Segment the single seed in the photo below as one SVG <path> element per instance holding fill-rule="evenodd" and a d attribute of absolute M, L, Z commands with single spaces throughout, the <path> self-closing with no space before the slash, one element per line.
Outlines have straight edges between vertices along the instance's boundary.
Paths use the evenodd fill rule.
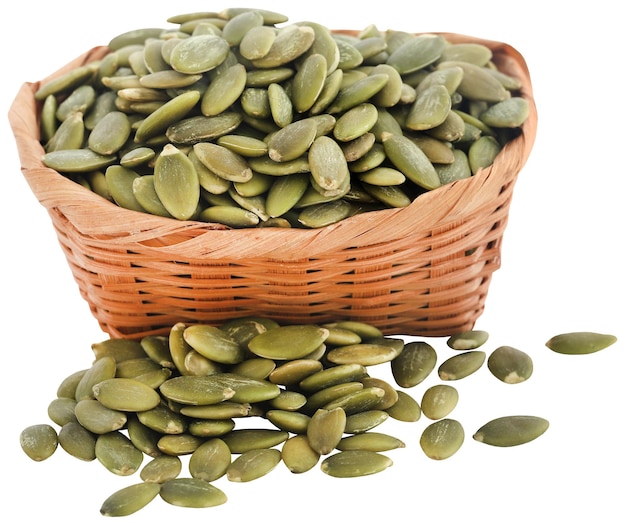
<path fill-rule="evenodd" d="M 152 483 L 163 483 L 168 480 L 176 478 L 182 470 L 182 461 L 178 456 L 162 455 L 156 457 L 149 462 L 141 469 L 140 474 L 141 479 L 145 482 Z"/>
<path fill-rule="evenodd" d="M 199 446 L 190 456 L 188 465 L 190 473 L 192 477 L 210 482 L 214 481 L 225 475 L 227 470 L 231 463 L 231 451 L 227 444 L 220 438 L 210 438 Z"/>
<path fill-rule="evenodd" d="M 425 342 L 408 342 L 402 351 L 396 358 L 391 361 L 391 367 L 392 373 L 397 384 L 405 388 L 413 387 L 417 385 L 427 378 L 435 367 L 437 359 L 437 353 L 431 345 Z"/>
<path fill-rule="evenodd" d="M 382 452 L 405 447 L 405 443 L 399 439 L 393 436 L 387 434 L 375 432 L 367 432 L 343 437 L 336 448 L 341 451 L 354 450 L 366 450 L 376 452 Z"/>
<path fill-rule="evenodd" d="M 159 493 L 160 489 L 160 485 L 156 483 L 146 482 L 142 482 L 125 487 L 115 492 L 104 501 L 100 509 L 100 513 L 104 516 L 117 517 L 127 516 L 135 513 L 149 504 Z"/>
<path fill-rule="evenodd" d="M 110 409 L 126 412 L 137 412 L 151 409 L 155 407 L 160 403 L 161 399 L 157 391 L 145 384 L 133 379 L 127 378 L 111 378 L 100 382 L 93 386 L 93 391 L 94 397 L 106 407 Z"/>
<path fill-rule="evenodd" d="M 95 455 L 98 461 L 108 470 L 116 475 L 125 476 L 134 474 L 141 466 L 143 459 L 143 453 L 133 445 L 129 438 L 121 432 L 117 431 L 113 431 L 98 436 L 95 445 Z"/>
<path fill-rule="evenodd" d="M 507 416 L 494 419 L 482 426 L 473 436 L 475 440 L 492 446 L 505 447 L 515 446 L 527 443 L 541 436 L 549 427 L 549 422 L 545 419 L 537 416 L 517 415 Z"/>
<path fill-rule="evenodd" d="M 200 479 L 194 478 L 175 478 L 167 481 L 162 484 L 159 493 L 161 498 L 168 503 L 175 506 L 191 508 L 204 508 L 218 506 L 224 504 L 227 500 L 226 494 L 221 490 L 210 483 Z"/>
<path fill-rule="evenodd" d="M 318 454 L 323 455 L 330 454 L 336 447 L 339 443 L 345 430 L 346 420 L 346 413 L 343 409 L 338 407 L 331 410 L 319 409 L 314 413 L 309 422 L 306 431 L 306 435 L 311 446 Z"/>
<path fill-rule="evenodd" d="M 436 421 L 425 428 L 420 438 L 420 445 L 425 454 L 432 459 L 439 460 L 447 459 L 456 453 L 460 448 L 464 441 L 464 431 L 462 425 L 456 420 L 446 418 L 441 420 Z"/>
<path fill-rule="evenodd" d="M 298 434 L 285 441 L 281 450 L 283 462 L 292 473 L 297 474 L 309 471 L 319 462 L 320 456 L 310 445 L 307 437 L 303 434 Z"/>
<path fill-rule="evenodd" d="M 57 448 L 59 442 L 56 430 L 51 426 L 47 424 L 38 424 L 27 427 L 20 433 L 20 444 L 23 451 L 34 461 L 42 461 L 53 455 Z"/>
<path fill-rule="evenodd" d="M 350 450 L 346 451 L 342 451 L 332 454 L 324 459 L 321 464 L 321 470 L 325 473 L 331 476 L 341 478 L 359 477 L 373 474 L 381 472 L 389 467 L 393 464 L 392 460 L 386 455 L 371 451 L 365 450 Z"/>
<path fill-rule="evenodd" d="M 450 357 L 439 366 L 438 371 L 440 379 L 450 381 L 462 379 L 478 371 L 485 361 L 486 357 L 486 353 L 482 351 L 470 351 Z"/>
<path fill-rule="evenodd" d="M 551 338 L 546 342 L 546 346 L 556 353 L 572 355 L 589 354 L 597 352 L 610 346 L 617 341 L 617 337 L 613 335 L 584 331 L 559 334 Z"/>
<path fill-rule="evenodd" d="M 438 420 L 444 418 L 453 411 L 458 402 L 459 395 L 457 389 L 449 385 L 439 384 L 430 387 L 424 392 L 421 403 L 421 409 L 425 416 L 432 420 Z"/>
<path fill-rule="evenodd" d="M 266 475 L 274 469 L 281 462 L 281 452 L 276 449 L 253 449 L 243 453 L 234 460 L 229 466 L 226 473 L 228 480 L 234 482 L 248 482 L 257 479 Z"/>
<path fill-rule="evenodd" d="M 476 330 L 472 330 L 468 331 L 464 331 L 450 336 L 447 341 L 447 345 L 451 348 L 457 350 L 469 350 L 477 348 L 483 345 L 487 341 L 489 336 L 486 331 Z"/>
<path fill-rule="evenodd" d="M 532 375 L 533 369 L 533 363 L 532 359 L 527 353 L 509 346 L 501 346 L 494 350 L 489 356 L 487 360 L 487 365 L 492 374 L 497 378 L 505 383 L 512 384 L 520 383 L 527 380 Z"/>

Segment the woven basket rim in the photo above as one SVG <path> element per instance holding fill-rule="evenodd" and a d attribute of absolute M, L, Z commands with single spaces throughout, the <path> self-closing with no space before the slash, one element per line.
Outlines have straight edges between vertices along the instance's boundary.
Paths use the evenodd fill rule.
<path fill-rule="evenodd" d="M 517 50 L 507 44 L 454 33 L 439 33 L 452 42 L 480 42 L 492 49 L 495 63 L 503 70 L 519 78 L 522 84 L 520 94 L 529 101 L 530 115 L 522 126 L 520 135 L 506 144 L 492 166 L 480 171 L 470 178 L 454 182 L 421 194 L 408 207 L 373 211 L 356 215 L 324 228 L 314 229 L 253 228 L 231 229 L 218 224 L 194 221 L 180 221 L 121 208 L 55 171 L 44 166 L 40 159 L 44 151 L 39 141 L 38 112 L 34 94 L 40 85 L 74 67 L 100 58 L 110 51 L 103 45 L 91 49 L 43 80 L 24 83 L 10 108 L 9 117 L 18 148 L 23 174 L 40 203 L 50 212 L 62 212 L 80 234 L 99 237 L 109 242 L 150 246 L 163 255 L 169 251 L 188 259 L 209 258 L 217 251 L 221 257 L 243 258 L 254 257 L 288 260 L 314 256 L 342 247 L 359 247 L 406 237 L 419 230 L 432 228 L 433 223 L 444 228 L 465 219 L 474 212 L 480 212 L 480 202 L 495 198 L 502 185 L 502 179 L 493 180 L 505 171 L 513 181 L 528 159 L 534 142 L 537 124 L 537 112 L 528 68 L 525 60 Z M 336 30 L 340 33 L 355 33 L 351 30 Z"/>

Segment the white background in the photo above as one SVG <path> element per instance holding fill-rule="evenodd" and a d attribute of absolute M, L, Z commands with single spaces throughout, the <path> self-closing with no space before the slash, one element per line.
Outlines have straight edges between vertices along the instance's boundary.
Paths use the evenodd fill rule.
<path fill-rule="evenodd" d="M 490 1 L 402 2 L 249 1 L 245 4 L 284 12 L 293 21 L 313 20 L 333 28 L 361 29 L 374 22 L 379 29 L 455 32 L 505 42 L 518 49 L 529 63 L 539 115 L 539 126 L 535 147 L 517 182 L 503 245 L 502 268 L 494 274 L 484 314 L 475 326 L 491 333 L 486 352 L 506 343 L 530 353 L 536 370 L 529 382 L 515 386 L 501 384 L 485 369 L 457 384 L 461 401 L 452 416 L 464 424 L 467 438 L 459 453 L 444 462 L 434 462 L 423 455 L 417 441 L 428 420 L 410 424 L 389 421 L 379 429 L 402 438 L 407 446 L 389 453 L 395 465 L 380 475 L 350 480 L 333 479 L 316 469 L 303 475 L 292 475 L 281 465 L 265 478 L 246 484 L 216 482 L 230 498 L 224 506 L 207 509 L 175 508 L 158 499 L 128 520 L 153 522 L 179 518 L 189 521 L 317 521 L 321 520 L 371 522 L 380 520 L 517 522 L 536 521 L 623 521 L 624 422 L 624 257 L 624 110 L 621 74 L 624 62 L 623 30 L 615 3 L 599 0 L 591 4 L 570 1 L 564 10 L 540 2 L 524 4 Z M 100 521 L 99 506 L 110 493 L 140 479 L 115 477 L 96 462 L 80 462 L 60 450 L 43 464 L 30 461 L 19 448 L 19 432 L 29 424 L 47 422 L 46 409 L 63 377 L 92 363 L 91 343 L 105 338 L 81 297 L 57 242 L 48 217 L 20 174 L 20 163 L 7 119 L 2 119 L 2 275 L 4 373 L 1 383 L 3 472 L 2 517 L 61 518 L 67 522 Z M 11 15 L 4 15 L 2 103 L 5 116 L 22 82 L 42 79 L 93 46 L 105 44 L 116 34 L 142 26 L 168 26 L 165 19 L 178 13 L 220 9 L 233 5 L 214 2 L 92 2 L 60 0 L 56 2 L 11 2 Z M 544 436 L 527 445 L 503 450 L 473 442 L 471 435 L 484 421 L 506 414 L 532 414 L 546 417 L 552 424 Z M 614 333 L 621 341 L 604 351 L 590 356 L 569 357 L 552 353 L 543 345 L 553 334 L 576 330 Z M 419 399 L 427 386 L 438 382 L 434 377 L 411 392 Z M 445 356 L 451 355 L 443 339 L 430 341 Z M 372 374 L 388 379 L 387 369 L 373 369 Z"/>

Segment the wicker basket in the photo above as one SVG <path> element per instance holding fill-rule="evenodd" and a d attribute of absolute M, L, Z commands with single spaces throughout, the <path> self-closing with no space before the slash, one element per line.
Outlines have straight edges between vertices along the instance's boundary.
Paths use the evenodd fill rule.
<path fill-rule="evenodd" d="M 516 179 L 529 156 L 536 134 L 537 116 L 528 69 L 522 55 L 506 44 L 453 34 L 443 34 L 451 42 L 482 42 L 492 49 L 497 67 L 523 81 L 522 95 L 531 103 L 531 115 L 522 127 L 522 134 L 506 145 L 492 166 L 471 177 L 422 194 L 409 207 L 363 213 L 322 229 L 298 229 L 258 228 L 231 230 L 215 224 L 170 219 L 123 209 L 45 166 L 40 161 L 43 149 L 39 142 L 38 105 L 33 97 L 41 82 L 23 84 L 9 112 L 24 175 L 37 199 L 47 210 L 80 292 L 103 330 L 111 336 L 136 338 L 150 334 L 164 334 L 175 322 L 218 324 L 230 318 L 252 315 L 271 317 L 283 323 L 324 322 L 349 319 L 372 323 L 388 334 L 442 336 L 472 328 L 483 311 L 492 273 L 500 267 L 501 244 Z M 41 83 L 79 65 L 103 57 L 109 49 L 99 46 L 76 59 Z"/>

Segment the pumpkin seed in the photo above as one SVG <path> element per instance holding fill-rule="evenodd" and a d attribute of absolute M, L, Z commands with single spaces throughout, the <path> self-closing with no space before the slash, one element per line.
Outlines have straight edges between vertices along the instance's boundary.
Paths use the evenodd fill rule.
<path fill-rule="evenodd" d="M 278 327 L 267 331 L 256 336 L 249 342 L 248 347 L 250 351 L 258 356 L 276 360 L 293 360 L 303 358 L 310 354 L 324 342 L 329 333 L 327 329 L 312 324 L 310 325 L 287 325 Z"/>
<path fill-rule="evenodd" d="M 456 453 L 460 448 L 464 441 L 464 431 L 462 426 L 457 420 L 446 418 L 441 420 L 436 421 L 425 428 L 420 438 L 420 445 L 425 454 L 432 459 L 439 460 L 447 459 Z"/>
<path fill-rule="evenodd" d="M 299 474 L 311 470 L 319 461 L 320 455 L 310 445 L 307 437 L 303 434 L 298 434 L 285 441 L 281 449 L 282 461 L 292 473 Z"/>
<path fill-rule="evenodd" d="M 396 358 L 391 361 L 391 367 L 392 373 L 397 384 L 404 388 L 408 388 L 416 386 L 429 376 L 436 364 L 437 358 L 437 354 L 434 348 L 430 344 L 419 341 L 407 343 L 402 351 Z"/>
<path fill-rule="evenodd" d="M 20 445 L 25 454 L 34 461 L 42 461 L 53 455 L 57 448 L 59 443 L 57 432 L 53 427 L 47 424 L 39 424 L 26 427 L 20 434 Z"/>
<path fill-rule="evenodd" d="M 188 465 L 191 476 L 195 478 L 210 482 L 214 481 L 225 475 L 227 470 L 231 463 L 231 451 L 227 444 L 220 438 L 211 438 L 200 445 L 190 456 Z"/>
<path fill-rule="evenodd" d="M 533 363 L 532 359 L 527 353 L 509 346 L 502 346 L 495 349 L 489 356 L 487 360 L 487 366 L 493 375 L 505 383 L 513 384 L 520 383 L 527 380 L 533 374 Z"/>
<path fill-rule="evenodd" d="M 341 451 L 356 450 L 364 450 L 376 452 L 382 452 L 405 447 L 405 443 L 399 439 L 393 436 L 387 434 L 375 432 L 366 432 L 362 433 L 343 437 L 336 448 Z"/>
<path fill-rule="evenodd" d="M 116 431 L 124 427 L 127 421 L 127 415 L 123 412 L 111 409 L 104 406 L 100 401 L 93 399 L 84 399 L 76 403 L 74 411 L 75 417 L 81 425 L 94 434 L 103 434 L 109 432 Z"/>
<path fill-rule="evenodd" d="M 477 348 L 483 345 L 488 339 L 489 335 L 486 331 L 478 330 L 470 330 L 466 331 L 460 332 L 450 336 L 447 341 L 448 348 L 449 347 L 456 350 L 469 350 Z"/>
<path fill-rule="evenodd" d="M 506 447 L 521 445 L 532 441 L 542 435 L 549 427 L 549 422 L 545 419 L 537 416 L 519 415 L 507 416 L 494 419 L 479 428 L 473 436 L 474 440 L 493 446 Z"/>
<path fill-rule="evenodd" d="M 340 441 L 345 430 L 346 420 L 346 412 L 341 408 L 338 407 L 330 410 L 319 408 L 311 417 L 306 429 L 306 435 L 312 449 L 320 455 L 325 455 L 330 453 L 336 448 Z"/>
<path fill-rule="evenodd" d="M 264 449 L 271 448 L 280 444 L 287 440 L 289 436 L 288 432 L 282 430 L 270 429 L 244 428 L 231 431 L 220 438 L 226 443 L 233 454 L 242 454 L 250 450 L 257 449 Z"/>
<path fill-rule="evenodd" d="M 158 483 L 146 482 L 142 482 L 122 488 L 110 495 L 103 503 L 100 509 L 100 513 L 104 516 L 116 517 L 127 516 L 135 513 L 146 506 L 159 494 L 160 486 Z"/>
<path fill-rule="evenodd" d="M 162 455 L 156 457 L 141 468 L 140 475 L 141 479 L 145 482 L 158 484 L 163 483 L 168 480 L 176 478 L 182 470 L 182 461 L 178 456 Z"/>
<path fill-rule="evenodd" d="M 104 433 L 97 437 L 95 445 L 95 455 L 98 461 L 108 470 L 116 475 L 125 476 L 134 474 L 141 466 L 143 459 L 143 453 L 133 445 L 129 438 L 121 432 L 117 431 Z"/>
<path fill-rule="evenodd" d="M 218 506 L 224 504 L 227 500 L 226 494 L 221 490 L 210 483 L 200 479 L 194 478 L 175 478 L 167 481 L 162 484 L 159 492 L 160 497 L 168 503 L 175 506 L 191 508 L 204 508 Z"/>
<path fill-rule="evenodd" d="M 58 397 L 51 401 L 48 406 L 47 413 L 50 420 L 60 426 L 62 426 L 71 421 L 77 421 L 75 410 L 77 402 L 74 398 L 62 397 Z"/>
<path fill-rule="evenodd" d="M 226 472 L 228 480 L 234 482 L 247 482 L 257 479 L 266 475 L 274 469 L 281 462 L 281 452 L 276 449 L 252 449 L 243 453 L 234 460 L 229 466 Z"/>
<path fill-rule="evenodd" d="M 485 352 L 481 351 L 470 351 L 450 357 L 439 366 L 438 371 L 440 379 L 450 381 L 462 379 L 478 371 L 483 364 L 486 358 Z"/>
<path fill-rule="evenodd" d="M 126 412 L 138 412 L 152 409 L 160 403 L 161 399 L 159 393 L 147 385 L 131 378 L 111 378 L 101 381 L 93 386 L 93 393 L 95 398 L 106 407 L 110 409 Z"/>
<path fill-rule="evenodd" d="M 391 459 L 386 455 L 371 451 L 365 450 L 349 450 L 347 451 L 342 451 L 332 454 L 324 459 L 321 464 L 321 470 L 325 473 L 331 476 L 341 478 L 359 477 L 378 473 L 390 467 L 393 463 Z"/>
<path fill-rule="evenodd" d="M 420 404 L 421 409 L 425 416 L 432 420 L 438 420 L 444 418 L 453 411 L 458 402 L 459 395 L 457 389 L 449 385 L 440 384 L 429 387 L 424 393 Z"/>
<path fill-rule="evenodd" d="M 556 353 L 572 355 L 589 354 L 597 352 L 610 346 L 617 341 L 617 337 L 613 335 L 584 331 L 579 331 L 575 332 L 571 332 L 555 335 L 546 342 L 547 347 Z"/>
<path fill-rule="evenodd" d="M 77 422 L 69 422 L 62 426 L 58 434 L 58 442 L 61 447 L 65 451 L 70 455 L 84 461 L 92 461 L 96 459 L 95 451 L 96 439 L 95 435 L 90 432 Z"/>

